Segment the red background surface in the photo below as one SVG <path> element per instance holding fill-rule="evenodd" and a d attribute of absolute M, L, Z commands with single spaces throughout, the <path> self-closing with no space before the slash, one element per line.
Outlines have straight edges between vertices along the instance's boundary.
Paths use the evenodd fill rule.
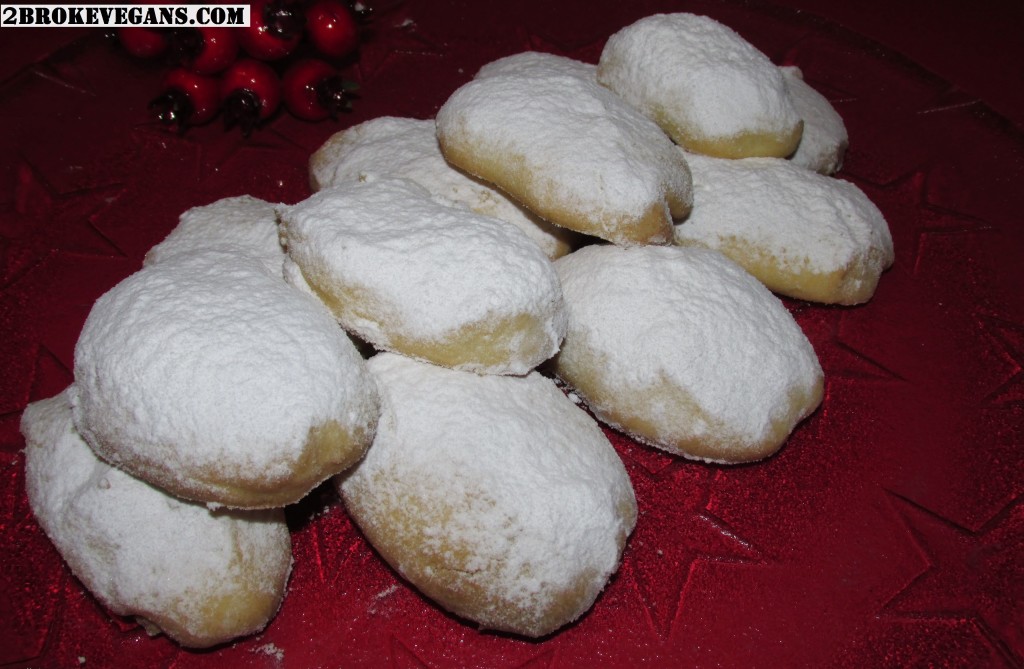
<path fill-rule="evenodd" d="M 137 666 L 155 667 L 574 666 L 1024 667 L 1024 457 L 1024 187 L 1024 11 L 1020 3 L 828 2 L 817 0 L 596 3 L 519 0 L 495 5 L 466 1 L 377 2 L 378 16 L 350 73 L 364 85 L 354 113 L 337 123 L 308 124 L 283 116 L 247 140 L 214 124 L 177 135 L 152 122 L 145 105 L 159 89 L 160 66 L 131 60 L 89 30 L 0 30 L 0 542 L 0 667 Z M 548 639 L 533 641 L 478 631 L 435 607 L 402 582 L 366 545 L 328 488 L 289 510 L 297 565 L 281 613 L 262 634 L 209 652 L 186 651 L 102 610 L 67 570 L 31 516 L 23 491 L 20 414 L 27 402 L 54 394 L 71 381 L 73 344 L 94 299 L 140 266 L 142 254 L 172 228 L 179 212 L 221 197 L 245 193 L 291 203 L 307 195 L 305 159 L 336 129 L 383 114 L 429 117 L 482 63 L 532 47 L 594 62 L 608 34 L 644 15 L 665 9 L 706 13 L 732 26 L 779 63 L 797 63 L 846 119 L 852 142 L 842 177 L 857 183 L 881 208 L 892 228 L 897 257 L 872 303 L 851 309 L 786 302 L 818 351 L 827 377 L 825 402 L 772 460 L 747 467 L 716 467 L 682 461 L 608 432 L 630 471 L 642 513 L 619 572 L 587 617 Z"/>

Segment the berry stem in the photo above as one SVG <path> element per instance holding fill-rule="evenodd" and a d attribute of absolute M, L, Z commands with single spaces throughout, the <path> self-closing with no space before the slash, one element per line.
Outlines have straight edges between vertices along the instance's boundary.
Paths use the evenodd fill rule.
<path fill-rule="evenodd" d="M 360 87 L 356 82 L 346 80 L 338 74 L 323 79 L 314 86 L 318 103 L 326 109 L 331 119 L 336 120 L 340 112 L 352 112 L 352 100 L 357 97 L 355 93 Z"/>
<path fill-rule="evenodd" d="M 244 136 L 249 137 L 254 128 L 258 125 L 260 118 L 261 103 L 257 93 L 249 89 L 240 89 L 233 92 L 225 99 L 223 108 L 225 129 L 229 129 L 236 125 L 240 127 Z"/>
<path fill-rule="evenodd" d="M 298 10 L 296 3 L 285 0 L 273 0 L 264 7 L 264 18 L 268 31 L 273 35 L 284 40 L 288 40 L 304 31 L 305 21 L 303 13 Z"/>
<path fill-rule="evenodd" d="M 158 119 L 166 126 L 177 125 L 180 132 L 184 132 L 189 120 L 193 116 L 195 109 L 190 97 L 184 92 L 177 88 L 173 88 L 166 91 L 149 103 L 149 108 L 156 110 Z"/>

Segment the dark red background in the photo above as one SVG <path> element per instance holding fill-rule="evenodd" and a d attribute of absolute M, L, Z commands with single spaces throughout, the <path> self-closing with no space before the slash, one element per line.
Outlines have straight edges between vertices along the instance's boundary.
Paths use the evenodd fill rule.
<path fill-rule="evenodd" d="M 823 0 L 590 2 L 389 0 L 376 3 L 378 16 L 350 73 L 364 85 L 354 113 L 339 123 L 308 124 L 283 116 L 247 140 L 214 124 L 177 135 L 151 121 L 145 103 L 157 92 L 160 66 L 130 60 L 93 31 L 0 29 L 0 562 L 0 667 L 100 666 L 555 667 L 634 665 L 724 667 L 1024 667 L 1024 457 L 1024 186 L 1024 9 L 1020 3 L 827 2 Z M 213 651 L 190 652 L 105 613 L 71 576 L 32 518 L 23 491 L 20 414 L 27 402 L 54 394 L 70 382 L 74 341 L 95 297 L 140 266 L 142 254 L 172 228 L 180 211 L 241 192 L 290 203 L 307 195 L 305 162 L 310 152 L 338 128 L 384 114 L 430 117 L 451 92 L 488 60 L 529 48 L 557 52 L 594 62 L 608 34 L 644 15 L 664 10 L 703 12 L 731 25 L 777 62 L 796 63 L 846 118 L 852 142 L 842 177 L 855 182 L 881 207 L 891 226 L 898 256 L 871 303 L 851 309 L 787 302 L 815 346 L 827 375 L 826 400 L 776 457 L 754 466 L 716 467 L 680 461 L 609 432 L 631 475 L 642 512 L 619 573 L 587 617 L 550 638 L 535 642 L 482 632 L 443 613 L 402 582 L 369 549 L 326 487 L 290 511 L 297 564 L 283 609 L 263 634 Z"/>

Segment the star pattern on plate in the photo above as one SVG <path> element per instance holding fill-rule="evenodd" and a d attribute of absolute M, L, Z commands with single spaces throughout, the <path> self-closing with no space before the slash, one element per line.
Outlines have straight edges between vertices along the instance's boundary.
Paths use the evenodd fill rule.
<path fill-rule="evenodd" d="M 217 170 L 220 165 L 247 151 L 240 147 L 243 141 L 240 134 L 227 132 L 218 127 L 205 126 L 191 129 L 185 134 L 173 132 L 158 123 L 144 123 L 129 130 L 131 148 L 137 155 L 130 178 L 131 187 L 124 192 L 116 204 L 93 216 L 92 224 L 130 258 L 141 260 L 150 248 L 164 238 L 176 224 L 179 215 L 191 207 L 207 203 L 224 196 L 216 190 L 224 185 Z M 241 159 L 233 166 L 234 178 L 239 178 L 238 171 L 258 177 L 270 178 L 264 162 L 257 159 L 248 164 Z M 144 232 L 140 230 L 139 215 L 147 216 Z M 267 195 L 261 192 L 251 192 L 255 196 Z M 141 212 L 154 212 L 151 216 Z"/>
<path fill-rule="evenodd" d="M 824 308 L 809 303 L 790 301 L 789 306 L 791 312 L 805 334 L 814 346 L 827 381 L 838 378 L 855 381 L 905 381 L 898 372 L 892 370 L 848 340 L 844 333 L 850 327 L 849 323 L 858 312 L 838 309 Z"/>
<path fill-rule="evenodd" d="M 999 647 L 1008 649 L 1017 662 L 1024 662 L 1024 583 L 1020 570 L 1024 560 L 1024 504 L 1020 498 L 1014 499 L 977 531 L 971 531 L 903 496 L 891 495 L 892 502 L 917 543 L 925 565 L 919 575 L 889 601 L 883 610 L 883 615 L 911 615 L 921 618 L 975 618 L 989 631 Z"/>
<path fill-rule="evenodd" d="M 654 460 L 669 459 L 669 463 L 659 468 L 643 464 L 653 458 L 649 448 L 622 440 L 620 448 L 638 500 L 639 518 L 623 559 L 622 571 L 631 579 L 637 596 L 644 602 L 651 631 L 664 638 L 669 637 L 680 606 L 685 606 L 684 595 L 694 562 L 701 560 L 724 562 L 752 562 L 760 559 L 759 551 L 708 509 L 714 477 L 713 469 L 664 454 L 653 454 Z"/>
<path fill-rule="evenodd" d="M 304 144 L 292 136 L 301 134 L 301 122 L 287 117 L 270 126 L 259 129 L 247 138 L 237 130 L 225 130 L 217 124 L 191 129 L 184 134 L 172 131 L 158 123 L 139 124 L 132 129 L 133 144 L 142 155 L 151 156 L 145 172 L 134 177 L 137 182 L 128 198 L 132 210 L 142 207 L 156 208 L 158 203 L 148 203 L 153 193 L 166 193 L 166 183 L 180 183 L 180 211 L 224 197 L 224 193 L 239 194 L 244 193 L 273 202 L 296 201 L 308 195 L 307 165 L 310 151 Z M 110 218 L 99 222 L 112 228 L 109 235 L 132 235 L 130 222 L 119 220 L 115 212 Z"/>
<path fill-rule="evenodd" d="M 446 51 L 443 41 L 430 35 L 416 19 L 414 11 L 407 2 L 401 2 L 394 7 L 380 12 L 374 19 L 375 33 L 361 44 L 359 61 L 355 67 L 360 83 L 368 84 L 396 62 L 408 58 L 442 59 L 445 55 Z"/>
<path fill-rule="evenodd" d="M 66 44 L 54 45 L 54 50 L 34 62 L 27 70 L 39 78 L 79 95 L 94 97 L 98 96 L 96 81 L 104 79 L 103 74 L 91 71 L 81 63 L 79 56 L 91 46 L 104 39 L 101 33 L 97 32 L 86 32 L 80 37 Z"/>
<path fill-rule="evenodd" d="M 44 653 L 37 662 L 42 666 L 70 667 L 81 666 L 134 666 L 158 668 L 175 666 L 178 660 L 187 657 L 189 653 L 164 636 L 150 637 L 135 619 L 113 615 L 92 596 L 77 579 L 68 573 L 61 592 L 61 612 L 52 628 Z"/>
<path fill-rule="evenodd" d="M 557 655 L 555 651 L 540 651 L 538 654 L 522 663 L 514 666 L 512 669 L 549 669 L 556 665 Z"/>
<path fill-rule="evenodd" d="M 122 256 L 123 252 L 94 225 L 93 221 L 122 195 L 124 188 L 121 183 L 113 183 L 59 194 L 28 161 L 22 159 L 15 168 L 14 201 L 0 207 L 0 237 L 4 242 L 2 264 L 0 268 L 0 287 L 9 286 L 51 251 L 57 250 L 65 252 L 103 256 Z"/>
<path fill-rule="evenodd" d="M 974 619 L 923 618 L 884 616 L 868 621 L 855 642 L 838 650 L 828 665 L 829 669 L 863 669 L 867 667 L 956 667 L 966 669 L 984 668 L 989 669 L 1018 669 L 1021 665 L 991 637 L 990 633 Z"/>
<path fill-rule="evenodd" d="M 40 345 L 37 352 L 35 370 L 32 380 L 31 393 L 30 397 L 33 401 L 54 396 L 73 382 L 73 374 L 70 368 L 56 355 L 44 345 Z"/>
<path fill-rule="evenodd" d="M 390 666 L 396 669 L 427 669 L 431 666 L 419 656 L 396 636 L 391 636 L 390 641 Z"/>
<path fill-rule="evenodd" d="M 949 209 L 934 205 L 923 204 L 920 209 L 917 242 L 913 270 L 914 274 L 921 274 L 929 253 L 939 237 L 954 236 L 959 236 L 984 232 L 994 230 L 992 225 L 977 218 Z"/>
<path fill-rule="evenodd" d="M 39 656 L 43 649 L 58 608 L 66 573 L 59 556 L 35 521 L 27 501 L 22 493 L 24 489 L 24 456 L 20 453 L 9 462 L 0 466 L 0 543 L 9 549 L 16 547 L 0 564 L 0 587 L 6 595 L 0 602 L 0 620 L 8 621 L 18 632 L 0 652 L 0 664 L 26 661 Z"/>
<path fill-rule="evenodd" d="M 830 415 L 836 408 L 835 396 L 842 396 L 844 389 L 856 384 L 905 384 L 906 380 L 896 371 L 889 368 L 844 335 L 851 321 L 856 321 L 860 312 L 840 309 L 826 308 L 805 302 L 789 300 L 785 303 L 813 346 L 824 374 L 824 390 L 822 402 L 815 414 L 796 429 L 809 432 L 815 439 L 826 436 L 821 432 L 828 429 Z"/>
<path fill-rule="evenodd" d="M 199 181 L 207 187 L 216 187 L 208 181 L 216 181 L 220 173 L 243 173 L 255 165 L 263 166 L 262 172 L 273 173 L 275 180 L 280 174 L 281 170 L 275 165 L 274 169 L 269 169 L 272 164 L 282 162 L 285 157 L 288 162 L 306 171 L 307 152 L 306 148 L 272 126 L 263 129 L 247 138 L 240 132 L 228 131 L 218 131 L 212 138 L 205 138 L 195 143 L 200 155 L 200 168 Z M 184 142 L 191 139 L 185 136 Z"/>
<path fill-rule="evenodd" d="M 844 106 L 856 103 L 859 99 L 859 95 L 843 86 L 841 81 L 831 77 L 826 79 L 818 78 L 831 69 L 828 61 L 822 64 L 819 52 L 820 44 L 814 43 L 819 41 L 817 34 L 812 32 L 802 37 L 785 50 L 777 63 L 782 66 L 794 66 L 800 69 L 804 82 L 828 100 L 843 117 L 841 110 Z M 821 72 L 823 64 L 826 72 Z"/>
<path fill-rule="evenodd" d="M 303 562 L 303 570 L 311 570 L 312 587 L 323 588 L 336 587 L 352 555 L 364 547 L 351 520 L 338 501 L 331 482 L 320 486 L 298 503 L 288 508 L 289 524 Z"/>
<path fill-rule="evenodd" d="M 902 225 L 891 229 L 898 262 L 911 269 L 911 274 L 918 275 L 924 273 L 929 250 L 937 237 L 943 236 L 975 234 L 993 230 L 994 226 L 983 220 L 952 208 L 931 202 L 929 191 L 933 171 L 941 169 L 940 163 L 930 162 L 918 166 L 888 181 L 876 182 L 865 176 L 844 171 L 841 176 L 856 183 L 885 214 L 889 218 L 903 222 L 909 221 L 911 225 Z"/>
<path fill-rule="evenodd" d="M 991 315 L 979 315 L 979 327 L 995 344 L 1000 355 L 1009 368 L 1004 381 L 983 399 L 991 405 L 1024 405 L 1024 325 Z"/>

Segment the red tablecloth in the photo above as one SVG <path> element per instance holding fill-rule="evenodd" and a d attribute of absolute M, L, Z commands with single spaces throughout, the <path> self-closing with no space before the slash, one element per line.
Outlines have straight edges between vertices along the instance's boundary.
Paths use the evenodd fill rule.
<path fill-rule="evenodd" d="M 145 106 L 159 88 L 161 66 L 132 60 L 93 31 L 0 29 L 0 598 L 0 666 L 289 667 L 427 666 L 557 667 L 637 665 L 723 667 L 1020 667 L 1024 662 L 1024 325 L 1024 39 L 1021 3 L 829 2 L 822 0 L 763 2 L 504 2 L 383 0 L 352 75 L 364 86 L 354 112 L 337 123 L 304 123 L 284 115 L 246 139 L 215 124 L 175 134 L 152 121 Z M 296 563 L 284 609 L 262 634 L 213 651 L 189 652 L 106 613 L 74 579 L 33 519 L 24 496 L 19 418 L 26 403 L 57 393 L 71 381 L 72 349 L 87 312 L 98 295 L 139 267 L 143 253 L 167 234 L 185 208 L 243 193 L 291 203 L 307 195 L 306 159 L 336 129 L 383 114 L 429 118 L 455 88 L 493 58 L 528 49 L 551 51 L 595 62 L 608 34 L 644 15 L 668 10 L 706 13 L 732 26 L 777 62 L 797 64 L 845 117 L 852 141 L 841 177 L 857 183 L 880 207 L 892 227 L 897 259 L 870 303 L 850 309 L 786 302 L 818 351 L 827 377 L 824 404 L 770 461 L 750 466 L 720 467 L 687 462 L 643 447 L 609 430 L 632 478 L 642 513 L 619 572 L 587 617 L 539 642 L 482 632 L 445 614 L 404 583 L 371 551 L 327 487 L 289 511 Z"/>

